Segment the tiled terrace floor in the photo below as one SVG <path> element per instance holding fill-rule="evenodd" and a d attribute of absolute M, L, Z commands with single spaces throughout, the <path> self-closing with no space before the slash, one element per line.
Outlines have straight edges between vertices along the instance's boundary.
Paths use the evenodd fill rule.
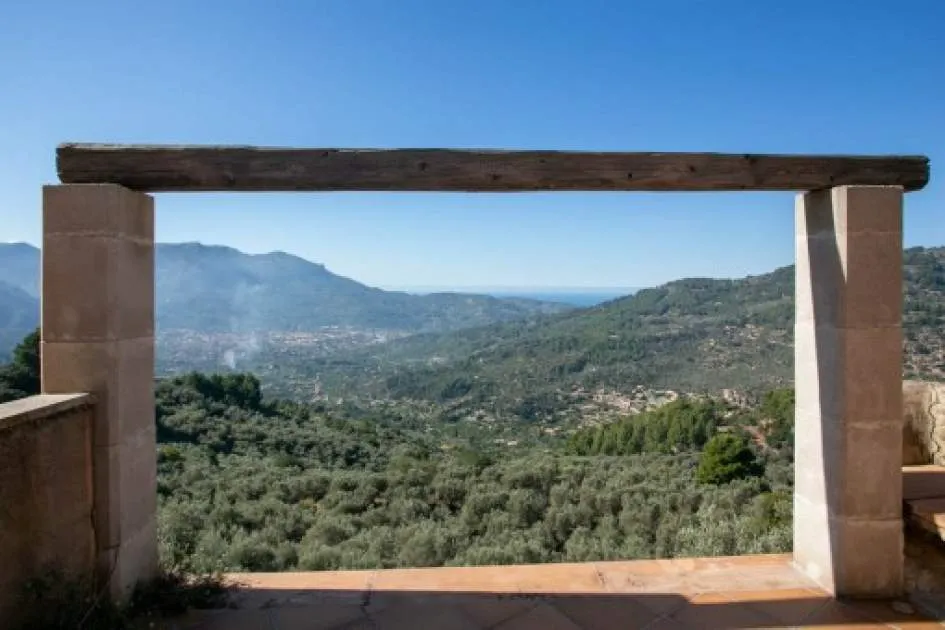
<path fill-rule="evenodd" d="M 945 624 L 925 618 L 903 602 L 837 602 L 792 568 L 789 555 L 768 555 L 739 557 L 491 567 L 232 575 L 241 585 L 234 597 L 235 609 L 194 612 L 163 626 L 180 630 L 272 630 L 359 629 L 472 630 L 491 628 L 499 630 L 556 630 L 724 628 L 780 628 L 803 627 L 850 628 L 945 628 Z"/>

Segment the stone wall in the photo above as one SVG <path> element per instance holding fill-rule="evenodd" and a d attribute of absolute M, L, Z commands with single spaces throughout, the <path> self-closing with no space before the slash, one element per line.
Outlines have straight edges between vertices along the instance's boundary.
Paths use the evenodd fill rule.
<path fill-rule="evenodd" d="M 92 521 L 92 466 L 91 433 L 94 409 L 91 396 L 84 394 L 36 396 L 0 405 L 0 628 L 13 625 L 17 601 L 24 583 L 47 568 L 56 568 L 66 574 L 86 578 L 93 574 L 95 554 Z"/>
<path fill-rule="evenodd" d="M 945 466 L 945 383 L 917 381 L 903 381 L 904 422 L 903 435 L 903 465 L 939 464 Z"/>

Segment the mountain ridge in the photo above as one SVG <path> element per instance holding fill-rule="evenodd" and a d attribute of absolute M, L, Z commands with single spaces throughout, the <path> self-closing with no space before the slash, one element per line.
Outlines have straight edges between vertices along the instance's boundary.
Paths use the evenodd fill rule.
<path fill-rule="evenodd" d="M 155 244 L 156 319 L 159 330 L 189 330 L 211 333 L 245 333 L 257 331 L 309 331 L 334 326 L 414 332 L 441 331 L 564 311 L 572 307 L 557 303 L 466 294 L 443 294 L 418 296 L 371 287 L 329 271 L 325 266 L 282 251 L 260 254 L 247 254 L 229 246 L 188 242 Z M 38 299 L 40 256 L 39 249 L 25 243 L 0 244 L 0 280 Z M 38 324 L 38 305 L 35 301 L 33 322 L 24 334 Z M 13 318 L 12 314 L 0 313 L 0 321 Z M 0 348 L 3 355 L 10 346 Z"/>
<path fill-rule="evenodd" d="M 737 279 L 685 278 L 589 308 L 549 316 L 537 320 L 501 323 L 446 333 L 418 335 L 363 349 L 343 358 L 325 357 L 299 367 L 303 377 L 315 376 L 341 394 L 423 400 L 473 407 L 518 410 L 553 406 L 576 391 L 608 390 L 625 391 L 640 386 L 695 392 L 727 389 L 762 390 L 791 385 L 793 374 L 794 266 L 784 266 L 767 273 Z M 945 325 L 945 247 L 916 247 L 904 251 L 904 377 L 945 380 L 945 340 L 940 332 Z"/>

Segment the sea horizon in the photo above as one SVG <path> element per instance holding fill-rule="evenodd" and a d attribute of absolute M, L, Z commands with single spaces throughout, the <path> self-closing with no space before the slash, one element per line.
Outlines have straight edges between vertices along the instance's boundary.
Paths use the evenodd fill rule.
<path fill-rule="evenodd" d="M 519 298 L 562 303 L 582 307 L 594 306 L 615 299 L 627 296 L 639 291 L 642 287 L 555 287 L 469 286 L 412 286 L 408 287 L 383 287 L 389 291 L 400 291 L 416 295 L 426 295 L 434 293 L 454 293 L 488 295 L 499 298 Z"/>

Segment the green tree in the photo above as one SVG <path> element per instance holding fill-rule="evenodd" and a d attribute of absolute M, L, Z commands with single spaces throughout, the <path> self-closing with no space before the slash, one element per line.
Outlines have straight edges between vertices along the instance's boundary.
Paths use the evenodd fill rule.
<path fill-rule="evenodd" d="M 744 438 L 727 433 L 715 435 L 706 444 L 698 465 L 697 474 L 697 479 L 700 483 L 707 484 L 721 485 L 732 481 L 760 475 L 762 471 L 760 466 Z"/>
<path fill-rule="evenodd" d="M 22 340 L 14 349 L 12 362 L 0 368 L 0 402 L 5 402 L 40 393 L 40 330 L 36 329 Z"/>
<path fill-rule="evenodd" d="M 763 418 L 769 422 L 768 439 L 769 445 L 778 448 L 793 445 L 794 435 L 794 421 L 795 393 L 793 389 L 779 389 L 767 392 L 762 401 L 759 411 Z"/>

